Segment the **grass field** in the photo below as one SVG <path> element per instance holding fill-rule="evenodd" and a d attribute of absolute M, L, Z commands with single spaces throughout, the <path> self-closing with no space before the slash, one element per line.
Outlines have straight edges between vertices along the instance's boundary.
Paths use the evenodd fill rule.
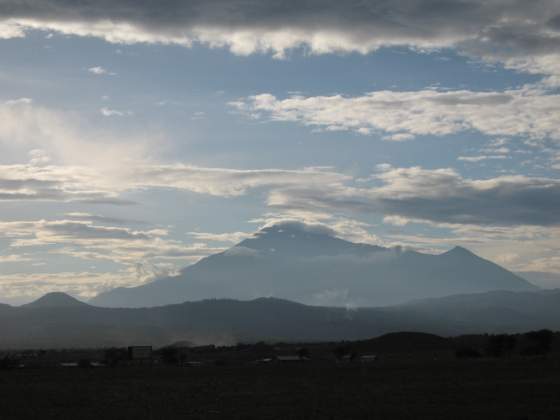
<path fill-rule="evenodd" d="M 207 366 L 192 368 L 150 367 L 106 368 L 54 368 L 0 371 L 0 415 L 1 419 L 209 419 L 535 419 L 560 419 L 560 359 L 543 359 L 410 361 L 402 360 L 383 361 L 369 366 L 341 366 L 333 364 L 312 364 L 249 366 Z"/>

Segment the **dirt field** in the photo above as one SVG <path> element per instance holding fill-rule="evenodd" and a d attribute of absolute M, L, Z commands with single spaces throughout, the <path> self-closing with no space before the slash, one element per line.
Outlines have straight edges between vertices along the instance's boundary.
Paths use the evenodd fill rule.
<path fill-rule="evenodd" d="M 0 372 L 0 416 L 1 420 L 14 419 L 224 419 L 499 419 L 560 419 L 560 360 L 544 359 L 437 361 L 424 362 L 394 361 L 367 366 L 339 366 L 331 364 L 308 364 L 222 367 L 168 368 L 164 367 L 23 369 Z"/>

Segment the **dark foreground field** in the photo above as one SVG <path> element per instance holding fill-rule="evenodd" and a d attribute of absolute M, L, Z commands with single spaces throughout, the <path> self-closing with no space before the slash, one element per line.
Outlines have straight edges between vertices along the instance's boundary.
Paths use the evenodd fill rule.
<path fill-rule="evenodd" d="M 182 368 L 160 367 L 97 368 L 53 368 L 0 371 L 0 416 L 2 420 L 15 419 L 300 419 L 560 419 L 560 359 L 543 359 L 414 361 L 381 361 L 368 367 L 312 364 L 221 367 L 213 366 Z"/>

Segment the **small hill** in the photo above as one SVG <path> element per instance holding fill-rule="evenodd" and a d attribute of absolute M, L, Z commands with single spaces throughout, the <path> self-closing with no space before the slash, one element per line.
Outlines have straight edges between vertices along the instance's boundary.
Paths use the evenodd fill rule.
<path fill-rule="evenodd" d="M 59 292 L 53 292 L 47 294 L 36 300 L 28 304 L 22 306 L 22 307 L 33 308 L 54 308 L 71 307 L 90 306 L 85 303 L 80 301 L 73 297 L 65 293 Z"/>

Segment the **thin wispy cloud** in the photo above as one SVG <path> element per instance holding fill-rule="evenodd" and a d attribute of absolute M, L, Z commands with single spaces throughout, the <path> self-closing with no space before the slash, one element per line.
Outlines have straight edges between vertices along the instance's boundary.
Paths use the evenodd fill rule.
<path fill-rule="evenodd" d="M 88 68 L 88 72 L 94 75 L 99 76 L 114 76 L 117 74 L 113 72 L 111 72 L 105 68 L 100 66 L 95 66 L 93 67 Z"/>
<path fill-rule="evenodd" d="M 113 109 L 105 107 L 104 107 L 100 109 L 101 116 L 102 115 L 106 117 L 123 117 L 130 116 L 134 115 L 132 111 L 125 111 Z"/>

